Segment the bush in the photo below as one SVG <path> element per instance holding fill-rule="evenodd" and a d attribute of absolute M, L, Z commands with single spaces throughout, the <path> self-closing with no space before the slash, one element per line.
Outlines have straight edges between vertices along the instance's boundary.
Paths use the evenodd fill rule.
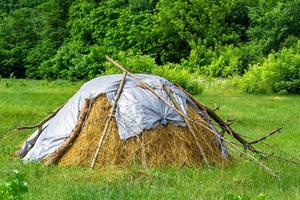
<path fill-rule="evenodd" d="M 191 73 L 187 70 L 186 69 L 182 69 L 179 65 L 173 64 L 168 64 L 163 66 L 159 66 L 153 69 L 152 73 L 163 77 L 169 80 L 174 83 L 178 84 L 182 87 L 189 91 L 192 94 L 197 94 L 201 93 L 203 89 L 201 84 L 196 75 Z"/>
<path fill-rule="evenodd" d="M 165 78 L 174 83 L 178 84 L 182 87 L 186 89 L 193 94 L 198 94 L 202 92 L 202 86 L 200 82 L 197 78 L 196 74 L 191 73 L 186 69 L 182 68 L 179 64 L 167 64 L 162 66 L 158 66 L 155 62 L 154 58 L 147 55 L 136 55 L 132 53 L 119 52 L 118 54 L 114 55 L 114 59 L 121 63 L 125 67 L 134 73 L 143 73 L 154 74 Z M 105 73 L 108 74 L 121 73 L 121 71 L 107 62 L 105 65 Z"/>
<path fill-rule="evenodd" d="M 242 51 L 238 48 L 231 45 L 227 45 L 229 46 L 222 47 L 218 53 L 209 65 L 205 67 L 206 72 L 211 76 L 216 77 L 228 77 L 234 75 L 241 75 L 244 71 L 243 67 L 241 60 L 242 55 Z"/>
<path fill-rule="evenodd" d="M 131 51 L 132 52 L 120 52 L 114 55 L 114 59 L 121 63 L 125 67 L 130 71 L 133 73 L 150 73 L 154 70 L 152 69 L 158 66 L 156 64 L 154 59 L 151 57 L 147 55 L 135 54 Z M 121 71 L 117 68 L 108 63 L 107 62 L 105 69 L 105 74 L 111 74 L 119 72 L 120 73 Z"/>
<path fill-rule="evenodd" d="M 278 53 L 272 53 L 266 58 L 262 64 L 253 65 L 247 73 L 243 77 L 240 82 L 240 85 L 243 90 L 247 92 L 259 92 L 267 90 L 271 90 L 274 92 L 282 92 L 295 93 L 300 94 L 300 40 L 296 47 L 291 49 L 284 48 Z"/>

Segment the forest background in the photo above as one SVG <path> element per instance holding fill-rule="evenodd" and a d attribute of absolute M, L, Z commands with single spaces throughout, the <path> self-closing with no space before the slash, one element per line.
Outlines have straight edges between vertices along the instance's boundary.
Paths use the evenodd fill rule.
<path fill-rule="evenodd" d="M 105 60 L 104 55 L 110 55 L 136 73 L 150 73 L 162 76 L 182 85 L 193 93 L 201 92 L 203 84 L 217 80 L 226 80 L 226 84 L 232 85 L 246 92 L 259 92 L 300 93 L 300 0 L 185 0 L 107 0 L 103 1 L 61 0 L 0 0 L 0 76 L 4 78 L 14 77 L 18 78 L 49 79 L 88 80 L 103 74 L 117 73 Z"/>

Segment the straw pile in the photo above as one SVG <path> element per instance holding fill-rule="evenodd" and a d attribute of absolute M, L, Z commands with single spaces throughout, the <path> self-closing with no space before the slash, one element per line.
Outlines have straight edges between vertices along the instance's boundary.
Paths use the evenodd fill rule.
<path fill-rule="evenodd" d="M 96 166 L 106 166 L 110 165 L 122 167 L 133 165 L 143 165 L 151 167 L 156 166 L 163 166 L 170 165 L 181 166 L 185 165 L 190 166 L 198 166 L 202 164 L 203 158 L 189 129 L 185 127 L 178 127 L 171 124 L 164 126 L 161 125 L 154 129 L 149 130 L 145 130 L 138 136 L 122 141 L 119 137 L 118 130 L 114 119 L 109 128 L 109 131 L 103 147 L 100 152 Z M 102 131 L 109 112 L 110 106 L 105 94 L 102 94 L 93 101 L 90 112 L 86 120 L 83 128 L 80 134 L 74 143 L 60 159 L 57 164 L 67 166 L 76 165 L 89 167 L 92 161 L 100 135 Z M 197 125 L 192 125 L 198 141 L 203 149 L 207 158 L 210 163 L 219 163 L 223 161 L 220 152 L 220 148 L 216 142 L 214 134 L 201 126 Z M 191 119 L 202 121 L 197 113 L 190 107 L 188 107 L 188 114 Z"/>

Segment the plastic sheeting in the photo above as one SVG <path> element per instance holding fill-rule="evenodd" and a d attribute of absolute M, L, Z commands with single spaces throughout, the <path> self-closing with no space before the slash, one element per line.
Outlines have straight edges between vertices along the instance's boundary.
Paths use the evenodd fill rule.
<path fill-rule="evenodd" d="M 118 87 L 123 76 L 120 74 L 97 77 L 96 78 L 84 84 L 80 89 L 63 107 L 53 118 L 43 125 L 43 131 L 37 139 L 37 131 L 35 131 L 22 147 L 19 154 L 26 153 L 24 160 L 42 160 L 44 157 L 53 152 L 64 143 L 76 125 L 78 117 L 84 102 L 85 98 L 93 99 L 101 94 L 106 93 L 110 103 L 112 102 Z M 127 76 L 123 91 L 118 102 L 115 115 L 119 133 L 121 139 L 125 140 L 133 136 L 140 134 L 142 130 L 154 128 L 161 124 L 173 123 L 174 125 L 185 126 L 184 121 L 180 115 L 148 90 L 139 87 L 140 83 L 138 81 Z M 187 107 L 187 96 L 170 82 L 158 76 L 141 74 L 135 74 L 138 78 L 151 87 L 166 100 L 171 103 L 171 101 L 166 93 L 163 89 L 163 85 L 167 85 L 173 93 L 182 110 L 186 113 Z M 99 117 L 103 117 L 100 113 Z"/>

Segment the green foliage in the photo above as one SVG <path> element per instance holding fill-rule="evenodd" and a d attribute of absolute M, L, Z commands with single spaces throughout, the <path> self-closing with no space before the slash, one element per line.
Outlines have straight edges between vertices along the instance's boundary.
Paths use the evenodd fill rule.
<path fill-rule="evenodd" d="M 161 66 L 161 74 L 175 74 L 173 65 L 178 72 L 175 77 L 182 72 L 185 77 L 185 72 L 199 74 L 215 78 L 219 77 L 226 78 L 238 75 L 242 76 L 252 66 L 261 66 L 270 57 L 275 56 L 274 60 L 279 61 L 277 54 L 285 49 L 295 49 L 300 36 L 300 0 L 278 0 L 274 1 L 258 0 L 241 0 L 223 1 L 195 0 L 191 1 L 173 0 L 107 0 L 103 1 L 59 0 L 2 0 L 0 4 L 0 77 L 6 77 L 15 76 L 19 78 L 51 79 L 86 80 L 102 74 L 108 74 L 113 72 L 106 64 L 104 56 L 111 55 L 128 65 L 133 65 L 132 69 L 141 73 L 152 73 L 153 66 Z M 273 78 L 278 83 L 272 85 L 272 91 L 283 90 L 290 92 L 295 92 L 296 82 L 280 82 L 281 78 Z M 245 90 L 270 90 L 257 88 L 254 83 L 244 84 Z M 244 82 L 249 79 L 254 76 L 248 74 L 244 76 Z M 257 69 L 251 69 L 252 73 L 262 73 Z M 130 64 L 129 57 L 136 59 Z M 129 56 L 125 59 L 120 54 Z M 140 61 L 143 66 L 137 66 Z M 147 61 L 147 57 L 153 60 Z"/>
<path fill-rule="evenodd" d="M 136 55 L 133 53 L 120 52 L 114 56 L 118 60 L 132 72 L 137 73 L 145 73 L 154 74 L 165 78 L 176 84 L 178 84 L 182 87 L 186 89 L 193 94 L 200 94 L 202 91 L 202 83 L 198 79 L 196 75 L 191 73 L 187 70 L 183 68 L 179 65 L 173 64 L 167 64 L 162 66 L 158 66 L 155 62 L 155 60 L 149 56 L 141 55 Z M 110 74 L 117 73 L 122 73 L 117 68 L 106 62 L 106 67 L 105 71 Z"/>
<path fill-rule="evenodd" d="M 35 45 L 38 37 L 36 33 L 32 29 L 35 25 L 36 21 L 30 17 L 34 14 L 32 8 L 22 8 L 16 10 L 9 15 L 4 16 L 0 22 L 0 71 L 1 75 L 5 77 L 9 77 L 12 73 L 18 77 L 23 77 L 25 73 L 25 67 L 26 63 L 23 61 L 27 58 L 28 53 Z"/>
<path fill-rule="evenodd" d="M 44 64 L 44 62 L 48 61 L 51 57 L 55 55 L 57 50 L 61 45 L 68 34 L 66 27 L 68 9 L 72 1 L 60 1 L 50 0 L 45 3 L 41 5 L 37 8 L 37 15 L 42 16 L 38 18 L 40 24 L 36 27 L 34 27 L 39 39 L 35 46 L 28 54 L 26 58 L 26 76 L 34 78 L 41 78 L 41 74 L 39 71 L 39 67 Z"/>
<path fill-rule="evenodd" d="M 0 199 L 7 200 L 18 200 L 22 199 L 22 195 L 27 192 L 28 192 L 28 185 L 26 181 L 25 180 L 25 175 L 21 173 L 17 170 L 12 170 L 10 173 L 10 174 L 5 181 L 0 181 Z"/>
<path fill-rule="evenodd" d="M 271 90 L 275 92 L 292 93 L 296 93 L 300 94 L 300 42 L 298 42 L 296 49 L 291 49 L 283 48 L 280 52 L 271 54 L 266 58 L 262 64 L 252 66 L 248 72 L 244 76 L 241 81 L 241 88 L 247 92 L 259 92 L 267 90 Z"/>
<path fill-rule="evenodd" d="M 203 88 L 202 89 L 202 84 L 198 79 L 198 78 L 195 74 L 191 74 L 188 70 L 182 68 L 178 65 L 174 64 L 168 64 L 166 65 L 157 67 L 153 69 L 152 73 L 160 76 L 164 77 L 172 82 L 177 84 L 186 89 L 192 94 L 199 94 L 202 92 Z"/>
<path fill-rule="evenodd" d="M 267 55 L 273 50 L 278 50 L 281 44 L 287 37 L 292 36 L 300 36 L 300 17 L 299 13 L 300 9 L 300 1 L 296 0 L 286 1 L 264 1 L 262 0 L 258 2 L 257 6 L 251 7 L 250 10 L 249 15 L 252 22 L 252 26 L 246 31 L 252 43 L 256 44 L 257 46 L 256 50 L 263 55 Z"/>

